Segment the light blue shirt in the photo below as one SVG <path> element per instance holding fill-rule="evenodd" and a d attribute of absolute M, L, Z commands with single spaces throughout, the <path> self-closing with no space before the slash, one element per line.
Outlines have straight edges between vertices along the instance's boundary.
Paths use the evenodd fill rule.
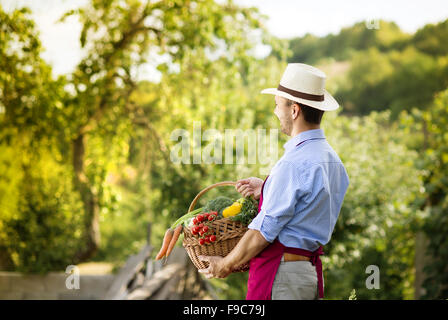
<path fill-rule="evenodd" d="M 263 202 L 260 211 L 247 228 L 258 230 L 268 242 L 272 242 L 277 238 L 283 245 L 313 251 L 329 242 L 341 208 L 343 200 L 349 184 L 349 179 L 345 168 L 338 155 L 328 143 L 322 129 L 315 129 L 302 132 L 294 137 L 284 144 L 285 153 L 273 167 L 263 189 Z M 300 142 L 304 142 L 297 146 Z"/>

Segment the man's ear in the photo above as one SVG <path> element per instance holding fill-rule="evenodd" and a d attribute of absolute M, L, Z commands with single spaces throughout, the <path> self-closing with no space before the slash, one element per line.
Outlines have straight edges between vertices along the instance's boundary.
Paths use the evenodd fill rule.
<path fill-rule="evenodd" d="M 301 110 L 300 106 L 296 101 L 293 105 L 292 111 L 293 109 L 293 114 L 292 116 L 294 121 L 297 117 L 298 118 L 299 115 Z M 294 113 L 296 109 L 297 109 L 296 115 L 294 118 Z M 298 108 L 296 108 L 295 109 L 296 104 Z"/>

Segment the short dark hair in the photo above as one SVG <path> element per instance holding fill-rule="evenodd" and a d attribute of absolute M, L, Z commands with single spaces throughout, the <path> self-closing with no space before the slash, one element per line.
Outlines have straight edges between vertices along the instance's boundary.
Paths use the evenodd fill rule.
<path fill-rule="evenodd" d="M 291 100 L 287 99 L 287 106 L 291 106 L 294 104 L 298 104 L 303 112 L 304 116 L 306 122 L 314 124 L 320 124 L 324 113 L 324 111 L 314 108 L 298 102 Z"/>

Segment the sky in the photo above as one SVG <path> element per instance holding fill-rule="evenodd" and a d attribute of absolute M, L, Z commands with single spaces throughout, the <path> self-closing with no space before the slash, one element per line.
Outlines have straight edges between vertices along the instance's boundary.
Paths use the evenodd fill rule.
<path fill-rule="evenodd" d="M 268 17 L 266 24 L 269 31 L 274 35 L 281 38 L 288 38 L 299 37 L 309 33 L 319 36 L 324 36 L 331 33 L 336 34 L 343 28 L 361 21 L 371 21 L 378 19 L 393 21 L 405 32 L 412 33 L 426 24 L 439 22 L 448 18 L 448 0 L 426 0 L 422 1 L 400 0 L 318 0 L 311 1 L 292 0 L 233 0 L 236 4 L 249 7 L 256 7 Z M 7 11 L 25 5 L 30 7 L 33 11 L 33 16 L 41 33 L 41 40 L 45 49 L 42 56 L 45 60 L 53 66 L 54 75 L 71 72 L 80 60 L 83 54 L 79 44 L 80 25 L 74 17 L 67 19 L 67 23 L 55 23 L 64 12 L 89 2 L 85 0 L 0 0 L 3 7 Z M 150 66 L 142 72 L 140 78 L 156 81 L 160 77 L 160 73 Z M 263 54 L 267 49 L 259 48 L 259 54 Z"/>
<path fill-rule="evenodd" d="M 337 34 L 341 28 L 352 25 L 356 22 L 377 19 L 381 19 L 396 22 L 403 31 L 411 33 L 428 23 L 435 23 L 448 19 L 448 0 L 427 0 L 423 1 L 411 0 L 318 0 L 310 1 L 296 0 L 235 0 L 236 3 L 247 6 L 254 6 L 259 8 L 260 12 L 269 16 L 267 26 L 271 33 L 279 37 L 286 38 L 301 36 L 310 33 L 319 36 L 324 36 L 330 33 Z"/>

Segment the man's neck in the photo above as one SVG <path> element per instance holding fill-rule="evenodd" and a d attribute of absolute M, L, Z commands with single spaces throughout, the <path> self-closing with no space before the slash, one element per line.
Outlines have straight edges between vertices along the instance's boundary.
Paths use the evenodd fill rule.
<path fill-rule="evenodd" d="M 291 133 L 291 137 L 295 137 L 296 136 L 302 132 L 310 130 L 319 129 L 320 129 L 320 125 L 311 125 L 307 126 L 301 126 L 293 129 Z"/>

